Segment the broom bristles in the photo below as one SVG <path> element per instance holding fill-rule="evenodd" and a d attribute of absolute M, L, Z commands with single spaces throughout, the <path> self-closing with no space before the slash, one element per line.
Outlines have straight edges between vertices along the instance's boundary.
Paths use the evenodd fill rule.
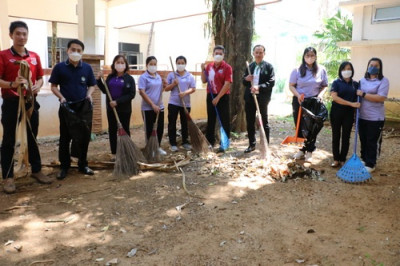
<path fill-rule="evenodd" d="M 139 161 L 144 161 L 144 157 L 140 150 L 136 146 L 128 135 L 124 135 L 118 136 L 117 141 L 117 148 L 116 159 L 113 174 L 119 177 L 137 175 L 139 171 L 139 167 L 137 163 Z"/>
<path fill-rule="evenodd" d="M 195 153 L 206 153 L 210 151 L 210 145 L 204 135 L 194 122 L 193 120 L 188 120 L 187 125 L 188 123 L 188 130 L 190 137 L 192 148 Z"/>
<path fill-rule="evenodd" d="M 161 159 L 161 155 L 159 151 L 159 146 L 158 139 L 156 134 L 154 135 L 152 134 L 148 140 L 148 141 L 144 149 L 143 153 L 145 157 L 149 163 L 153 163 L 160 162 L 162 158 Z"/>
<path fill-rule="evenodd" d="M 268 151 L 267 147 L 268 143 L 265 132 L 262 122 L 261 118 L 257 112 L 257 117 L 259 125 L 260 141 L 260 148 L 259 146 L 260 154 L 260 158 L 262 159 L 266 159 L 268 158 L 268 154 L 267 151 Z"/>

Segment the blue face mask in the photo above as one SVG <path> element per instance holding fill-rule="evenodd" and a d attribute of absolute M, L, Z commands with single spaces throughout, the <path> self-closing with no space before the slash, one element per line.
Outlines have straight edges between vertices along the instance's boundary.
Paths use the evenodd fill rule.
<path fill-rule="evenodd" d="M 379 72 L 379 68 L 378 68 L 374 66 L 370 66 L 372 67 L 368 67 L 368 71 L 367 72 L 371 75 L 377 75 Z"/>

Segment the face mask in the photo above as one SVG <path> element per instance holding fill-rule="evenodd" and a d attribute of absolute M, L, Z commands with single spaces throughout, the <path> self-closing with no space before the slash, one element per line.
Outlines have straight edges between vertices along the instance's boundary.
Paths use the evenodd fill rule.
<path fill-rule="evenodd" d="M 341 72 L 342 77 L 345 78 L 350 78 L 352 74 L 352 71 L 350 70 L 345 70 Z"/>
<path fill-rule="evenodd" d="M 186 66 L 185 64 L 178 64 L 177 66 L 177 70 L 180 71 L 184 71 Z"/>
<path fill-rule="evenodd" d="M 157 69 L 157 66 L 148 66 L 148 71 L 152 74 L 156 73 Z"/>
<path fill-rule="evenodd" d="M 115 67 L 116 71 L 119 72 L 124 72 L 126 67 L 126 65 L 124 64 L 116 64 Z"/>
<path fill-rule="evenodd" d="M 222 61 L 223 59 L 223 55 L 215 55 L 214 57 L 214 61 L 218 63 Z"/>
<path fill-rule="evenodd" d="M 305 60 L 305 61 L 308 65 L 312 65 L 315 61 L 315 58 L 310 57 L 306 57 Z"/>
<path fill-rule="evenodd" d="M 80 60 L 82 56 L 80 53 L 76 52 L 71 52 L 73 53 L 69 53 L 68 56 L 71 61 L 76 62 Z"/>
<path fill-rule="evenodd" d="M 374 66 L 370 66 L 372 67 L 368 67 L 368 73 L 371 75 L 377 75 L 379 72 L 379 68 L 378 68 Z"/>

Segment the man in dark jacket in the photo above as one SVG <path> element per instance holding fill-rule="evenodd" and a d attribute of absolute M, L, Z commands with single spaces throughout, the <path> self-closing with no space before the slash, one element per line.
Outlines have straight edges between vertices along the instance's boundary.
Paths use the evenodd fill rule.
<path fill-rule="evenodd" d="M 252 93 L 256 94 L 262 119 L 263 125 L 268 143 L 269 143 L 269 137 L 268 110 L 268 105 L 270 101 L 273 87 L 275 83 L 275 79 L 273 66 L 269 63 L 263 60 L 265 53 L 265 47 L 262 45 L 256 45 L 253 49 L 253 55 L 256 60 L 249 65 L 250 73 L 246 70 L 243 79 L 243 84 L 245 87 L 245 93 L 244 93 L 247 129 L 249 141 L 249 147 L 243 152 L 248 153 L 255 150 L 256 141 L 255 134 L 255 122 L 256 106 L 253 98 Z"/>

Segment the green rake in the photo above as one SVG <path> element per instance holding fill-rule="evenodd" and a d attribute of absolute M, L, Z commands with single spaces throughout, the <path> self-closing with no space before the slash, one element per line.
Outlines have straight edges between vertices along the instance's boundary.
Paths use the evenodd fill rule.
<path fill-rule="evenodd" d="M 337 177 L 343 181 L 349 183 L 359 183 L 364 182 L 372 178 L 370 173 L 369 173 L 360 159 L 356 154 L 357 150 L 358 127 L 359 113 L 359 109 L 357 108 L 356 112 L 355 135 L 355 141 L 354 145 L 353 154 L 336 174 Z"/>

